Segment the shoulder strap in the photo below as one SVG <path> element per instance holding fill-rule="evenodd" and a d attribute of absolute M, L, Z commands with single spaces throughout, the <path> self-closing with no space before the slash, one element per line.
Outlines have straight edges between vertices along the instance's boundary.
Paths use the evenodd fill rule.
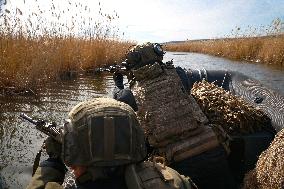
<path fill-rule="evenodd" d="M 136 171 L 136 164 L 132 164 L 128 166 L 127 165 L 125 172 L 125 178 L 128 189 L 143 189 L 141 181 Z"/>
<path fill-rule="evenodd" d="M 184 189 L 193 189 L 192 185 L 188 179 L 169 167 L 161 165 L 162 164 L 146 161 L 148 162 L 143 162 L 139 164 L 133 164 L 126 167 L 125 174 L 125 179 L 128 189 Z"/>

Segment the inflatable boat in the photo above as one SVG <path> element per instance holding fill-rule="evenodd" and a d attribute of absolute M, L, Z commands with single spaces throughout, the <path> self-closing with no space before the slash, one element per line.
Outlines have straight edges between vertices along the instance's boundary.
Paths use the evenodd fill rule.
<path fill-rule="evenodd" d="M 215 82 L 213 83 L 237 96 L 241 97 L 254 107 L 257 107 L 267 114 L 271 120 L 271 124 L 274 130 L 267 130 L 247 135 L 241 135 L 231 136 L 232 138 L 230 145 L 231 152 L 228 158 L 231 170 L 238 182 L 241 183 L 246 172 L 254 168 L 259 155 L 269 146 L 274 137 L 274 135 L 284 127 L 284 97 L 278 93 L 264 86 L 258 81 L 240 73 L 232 71 L 216 70 L 208 70 L 203 69 L 199 70 L 189 70 L 190 84 L 192 88 L 193 83 L 204 80 L 211 82 Z"/>

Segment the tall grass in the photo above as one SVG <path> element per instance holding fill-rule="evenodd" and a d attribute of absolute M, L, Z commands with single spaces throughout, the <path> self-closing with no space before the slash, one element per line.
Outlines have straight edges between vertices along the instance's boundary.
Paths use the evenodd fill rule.
<path fill-rule="evenodd" d="M 233 37 L 231 36 L 227 38 L 219 39 L 203 40 L 199 40 L 187 41 L 179 43 L 167 44 L 167 50 L 171 51 L 190 52 L 194 52 L 208 54 L 216 56 L 220 56 L 232 59 L 250 61 L 260 63 L 268 64 L 278 66 L 284 66 L 284 46 L 283 23 L 278 19 L 275 21 L 273 21 L 272 26 L 268 27 L 271 29 L 266 29 L 267 32 L 265 36 L 256 35 L 254 29 L 251 33 L 243 34 L 238 33 Z M 237 30 L 240 31 L 239 27 Z"/>
<path fill-rule="evenodd" d="M 0 70 L 1 74 L 0 79 L 0 87 L 33 88 L 47 81 L 57 79 L 62 73 L 70 71 L 77 71 L 89 69 L 105 64 L 112 64 L 120 62 L 124 56 L 124 54 L 130 45 L 128 42 L 122 42 L 117 40 L 101 39 L 92 39 L 88 40 L 84 39 L 79 39 L 72 37 L 59 38 L 55 37 L 50 38 L 46 37 L 42 37 L 37 39 L 30 39 L 20 36 L 15 37 L 0 36 L 0 52 L 1 50 L 0 59 Z"/>
<path fill-rule="evenodd" d="M 59 79 L 62 73 L 70 71 L 80 71 L 97 67 L 101 65 L 118 63 L 123 60 L 124 55 L 131 43 L 131 42 L 120 39 L 116 28 L 112 26 L 111 22 L 115 19 L 113 15 L 107 14 L 103 14 L 100 8 L 100 22 L 96 22 L 89 18 L 83 18 L 76 14 L 78 18 L 77 22 L 74 16 L 69 25 L 58 22 L 48 22 L 42 17 L 35 13 L 32 14 L 36 17 L 36 21 L 30 16 L 26 21 L 20 20 L 23 12 L 17 8 L 13 16 L 11 11 L 6 9 L 0 18 L 3 18 L 0 27 L 0 89 L 7 89 L 12 88 L 16 90 L 18 89 L 35 88 L 39 85 L 49 81 Z M 53 15 L 59 19 L 60 13 L 54 11 Z M 82 9 L 90 12 L 86 5 L 81 5 Z M 56 7 L 52 4 L 53 10 Z M 79 6 L 76 3 L 76 8 Z"/>

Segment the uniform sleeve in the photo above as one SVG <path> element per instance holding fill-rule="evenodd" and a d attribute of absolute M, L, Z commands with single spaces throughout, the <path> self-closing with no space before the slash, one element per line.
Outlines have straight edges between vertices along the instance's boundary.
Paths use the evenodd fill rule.
<path fill-rule="evenodd" d="M 125 103 L 129 105 L 133 108 L 134 111 L 137 111 L 138 109 L 138 107 L 136 103 L 135 98 L 133 94 L 129 88 L 124 88 L 123 81 L 123 75 L 121 73 L 117 72 L 115 72 L 113 76 L 113 80 L 114 80 L 115 87 L 113 91 L 113 98 L 117 100 Z"/>
<path fill-rule="evenodd" d="M 66 171 L 67 170 L 64 164 L 60 161 L 50 158 L 47 160 L 42 162 L 39 167 L 38 167 L 29 184 L 26 189 L 49 189 L 64 188 L 60 185 L 63 183 Z"/>
<path fill-rule="evenodd" d="M 117 100 L 125 103 L 129 105 L 133 108 L 134 111 L 137 111 L 138 110 L 138 106 L 137 106 L 135 98 L 132 92 L 129 88 L 125 88 L 121 89 L 117 87 L 115 87 L 113 91 L 113 98 Z"/>
<path fill-rule="evenodd" d="M 190 91 L 192 86 L 192 82 L 188 76 L 187 71 L 183 69 L 180 67 L 176 67 L 176 71 L 180 78 L 184 88 L 185 88 L 186 91 Z"/>

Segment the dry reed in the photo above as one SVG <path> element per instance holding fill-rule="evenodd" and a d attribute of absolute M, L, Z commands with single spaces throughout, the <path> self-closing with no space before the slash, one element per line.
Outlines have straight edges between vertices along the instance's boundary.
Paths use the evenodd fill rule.
<path fill-rule="evenodd" d="M 283 160 L 284 154 L 284 129 L 280 130 L 270 145 L 268 149 L 261 153 L 257 162 L 256 167 L 256 168 L 246 175 L 244 182 L 244 188 L 250 188 L 269 189 L 273 188 L 274 189 L 279 189 L 284 187 L 284 158 Z M 255 187 L 250 187 L 253 186 Z"/>
<path fill-rule="evenodd" d="M 72 37 L 68 38 L 40 38 L 36 40 L 24 38 L 9 38 L 0 36 L 0 51 L 2 52 L 0 55 L 0 69 L 1 73 L 0 80 L 0 88 L 8 87 L 25 88 L 30 88 L 35 87 L 49 80 L 53 80 L 59 78 L 60 74 L 70 71 L 78 71 L 87 69 L 91 69 L 98 66 L 106 64 L 113 64 L 121 61 L 127 49 L 130 45 L 130 43 L 104 39 L 97 39 L 91 40 L 77 39 Z"/>
<path fill-rule="evenodd" d="M 258 188 L 259 183 L 257 182 L 255 169 L 252 170 L 247 173 L 246 174 L 244 178 L 243 185 L 242 189 L 258 189 L 259 187 Z"/>
<path fill-rule="evenodd" d="M 270 123 L 270 119 L 264 112 L 257 108 L 255 108 L 245 101 L 243 98 L 237 97 L 226 91 L 223 88 L 219 87 L 213 83 L 210 83 L 204 80 L 203 81 L 194 83 L 194 84 L 191 90 L 191 93 L 206 116 L 209 120 L 210 123 L 219 125 L 229 134 L 243 134 L 254 133 L 263 129 Z"/>
<path fill-rule="evenodd" d="M 240 34 L 234 35 L 229 38 L 206 40 L 198 40 L 188 41 L 177 43 L 171 43 L 167 44 L 167 50 L 171 51 L 188 52 L 194 52 L 207 54 L 224 57 L 237 60 L 242 60 L 273 65 L 278 66 L 284 66 L 284 45 L 283 24 L 278 18 L 271 24 L 273 25 L 268 27 L 271 29 L 266 29 L 266 36 L 258 36 L 261 34 L 255 34 L 255 30 L 250 34 L 242 35 Z"/>
<path fill-rule="evenodd" d="M 93 14 L 91 9 L 84 5 L 80 4 L 72 4 L 70 1 L 66 9 L 71 11 L 72 6 L 78 10 L 76 15 L 72 16 L 71 23 L 68 25 L 59 21 L 55 23 L 54 19 L 60 20 L 61 15 L 65 10 L 56 11 L 55 2 L 51 6 L 53 21 L 49 22 L 40 16 L 44 11 L 39 9 L 39 13 L 33 13 L 24 21 L 22 20 L 23 11 L 17 8 L 15 12 L 6 9 L 2 12 L 0 22 L 0 89 L 23 90 L 29 88 L 33 89 L 48 81 L 58 79 L 62 73 L 69 72 L 76 72 L 88 69 L 92 69 L 101 65 L 118 63 L 123 60 L 125 53 L 132 42 L 120 40 L 118 30 L 112 25 L 112 21 L 118 18 L 117 13 L 112 14 L 104 14 L 100 8 L 98 14 L 101 22 L 94 22 L 91 18 L 83 18 L 86 12 Z"/>

